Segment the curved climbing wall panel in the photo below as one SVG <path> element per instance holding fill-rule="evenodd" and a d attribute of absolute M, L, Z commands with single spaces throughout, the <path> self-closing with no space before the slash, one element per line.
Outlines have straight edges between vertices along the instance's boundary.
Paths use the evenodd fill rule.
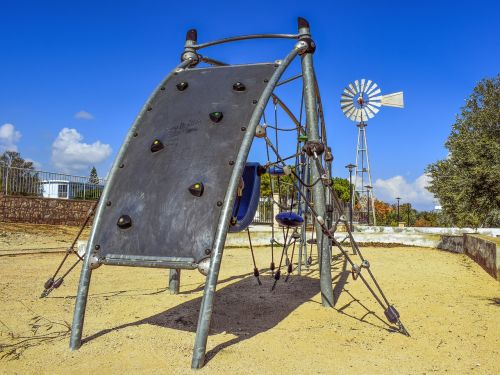
<path fill-rule="evenodd" d="M 92 242 L 97 255 L 104 264 L 133 265 L 176 268 L 193 268 L 203 259 L 209 257 L 221 209 L 235 160 L 253 110 L 269 79 L 276 68 L 274 63 L 180 70 L 154 94 L 121 151 L 105 193 L 101 208 L 96 219 Z"/>

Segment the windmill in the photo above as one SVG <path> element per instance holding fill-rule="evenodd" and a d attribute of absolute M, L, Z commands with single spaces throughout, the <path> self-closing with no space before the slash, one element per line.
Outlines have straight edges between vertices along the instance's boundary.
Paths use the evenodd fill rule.
<path fill-rule="evenodd" d="M 358 133 L 356 155 L 356 163 L 353 194 L 351 198 L 351 204 L 354 205 L 354 196 L 357 196 L 360 206 L 358 222 L 376 225 L 373 188 L 371 175 L 366 134 L 367 121 L 375 116 L 379 111 L 382 106 L 404 108 L 403 97 L 403 92 L 398 92 L 386 95 L 382 95 L 379 86 L 371 80 L 361 79 L 349 84 L 343 91 L 340 102 L 342 110 L 346 117 L 357 123 Z"/>

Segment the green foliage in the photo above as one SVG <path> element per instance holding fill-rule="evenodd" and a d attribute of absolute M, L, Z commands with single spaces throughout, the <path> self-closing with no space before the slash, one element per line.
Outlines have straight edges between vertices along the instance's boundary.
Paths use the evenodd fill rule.
<path fill-rule="evenodd" d="M 272 195 L 272 191 L 273 193 L 282 195 L 289 196 L 296 185 L 295 177 L 293 175 L 283 176 L 273 176 L 271 177 L 267 172 L 261 176 L 261 186 L 260 190 L 261 196 L 266 197 Z"/>
<path fill-rule="evenodd" d="M 333 187 L 337 194 L 340 199 L 345 202 L 349 202 L 350 198 L 349 180 L 339 177 L 335 177 L 332 179 L 333 183 Z"/>
<path fill-rule="evenodd" d="M 25 169 L 29 169 L 33 170 L 34 169 L 33 162 L 27 161 L 22 158 L 19 152 L 11 151 L 5 151 L 0 157 L 0 166 L 19 168 Z"/>
<path fill-rule="evenodd" d="M 89 183 L 97 185 L 98 183 L 99 185 L 99 178 L 95 166 L 93 166 L 90 172 L 89 181 Z"/>
<path fill-rule="evenodd" d="M 500 75 L 491 79 L 485 79 L 478 83 L 457 118 L 450 135 L 445 145 L 449 152 L 448 158 L 427 166 L 427 173 L 431 176 L 432 180 L 428 188 L 439 200 L 443 209 L 443 216 L 453 224 L 459 226 L 486 227 L 500 227 Z"/>

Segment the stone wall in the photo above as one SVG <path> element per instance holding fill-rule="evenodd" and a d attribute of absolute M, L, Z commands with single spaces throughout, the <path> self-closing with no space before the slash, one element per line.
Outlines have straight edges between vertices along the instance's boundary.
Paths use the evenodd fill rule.
<path fill-rule="evenodd" d="M 464 243 L 465 253 L 468 255 L 486 270 L 491 275 L 495 278 L 500 281 L 500 245 L 494 242 L 474 235 L 466 234 L 464 236 Z"/>
<path fill-rule="evenodd" d="M 464 236 L 462 235 L 441 235 L 440 240 L 437 246 L 439 249 L 448 251 L 456 253 L 464 253 Z"/>
<path fill-rule="evenodd" d="M 18 196 L 7 196 L 0 193 L 0 222 L 16 222 L 21 223 L 44 224 L 58 225 L 81 226 L 89 211 L 96 201 L 59 199 Z"/>

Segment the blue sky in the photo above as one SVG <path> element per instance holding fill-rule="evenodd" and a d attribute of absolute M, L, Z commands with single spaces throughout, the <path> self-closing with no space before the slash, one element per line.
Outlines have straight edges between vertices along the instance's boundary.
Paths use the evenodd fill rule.
<path fill-rule="evenodd" d="M 157 84 L 178 62 L 186 31 L 193 27 L 198 29 L 199 40 L 204 41 L 235 35 L 264 32 L 295 33 L 297 15 L 309 19 L 317 48 L 314 58 L 325 110 L 329 140 L 334 152 L 334 175 L 346 177 L 345 165 L 354 161 L 357 129 L 339 110 L 339 95 L 346 84 L 362 77 L 376 81 L 385 94 L 402 90 L 405 94 L 405 109 L 385 108 L 368 125 L 368 136 L 371 167 L 377 196 L 388 201 L 399 195 L 422 210 L 433 207 L 432 196 L 425 191 L 424 169 L 428 164 L 446 156 L 444 144 L 456 115 L 478 80 L 499 74 L 499 3 L 494 1 L 459 2 L 455 1 L 323 1 L 179 2 L 155 1 L 3 1 L 0 13 L 0 150 L 17 149 L 24 157 L 34 160 L 41 169 L 87 175 L 92 165 L 96 165 L 100 175 L 106 175 L 129 127 L 146 99 Z M 293 45 L 291 41 L 249 41 L 238 45 L 213 48 L 207 55 L 232 63 L 271 61 L 283 58 Z M 296 98 L 292 85 L 284 97 L 290 100 Z M 257 148 L 251 152 L 254 159 L 262 158 Z"/>

